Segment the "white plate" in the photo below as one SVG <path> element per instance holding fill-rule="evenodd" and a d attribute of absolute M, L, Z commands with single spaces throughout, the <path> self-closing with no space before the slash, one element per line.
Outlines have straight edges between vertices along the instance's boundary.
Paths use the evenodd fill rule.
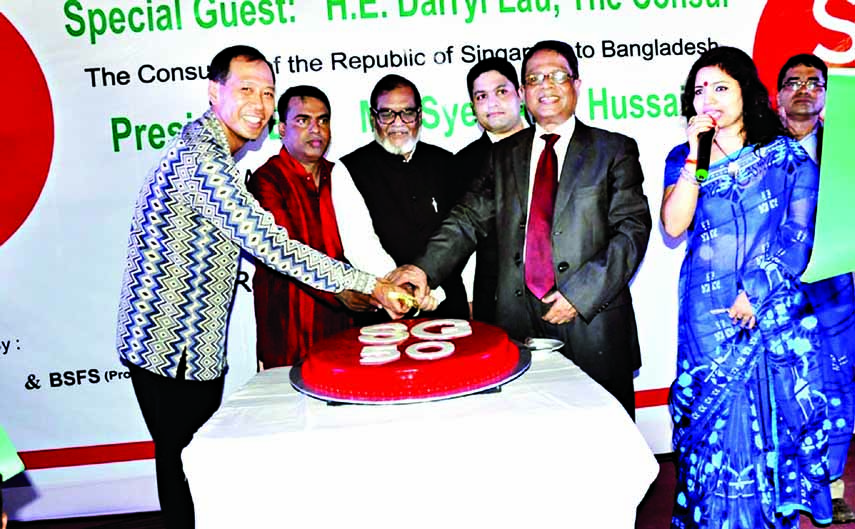
<path fill-rule="evenodd" d="M 565 345 L 562 341 L 554 339 L 544 338 L 527 338 L 524 343 L 524 345 L 534 352 L 552 352 L 560 349 Z"/>

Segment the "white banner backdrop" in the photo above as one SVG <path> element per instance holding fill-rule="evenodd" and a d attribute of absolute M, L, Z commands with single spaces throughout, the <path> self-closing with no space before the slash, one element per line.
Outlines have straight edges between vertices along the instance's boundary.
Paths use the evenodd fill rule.
<path fill-rule="evenodd" d="M 737 46 L 751 53 L 760 27 L 773 6 L 758 0 L 97 0 L 40 1 L 0 0 L 3 45 L 25 42 L 38 66 L 32 71 L 5 71 L 6 118 L 2 126 L 4 140 L 16 134 L 18 120 L 28 120 L 28 108 L 18 108 L 14 94 L 43 73 L 54 118 L 24 140 L 36 146 L 53 138 L 53 151 L 43 188 L 16 174 L 3 174 L 4 200 L 34 200 L 33 210 L 18 220 L 0 210 L 0 226 L 13 234 L 0 241 L 0 421 L 27 460 L 41 463 L 5 491 L 12 517 L 19 520 L 157 509 L 152 460 L 133 461 L 136 443 L 149 440 L 126 373 L 115 354 L 115 319 L 128 230 L 133 206 L 143 175 L 158 161 L 160 148 L 185 122 L 199 116 L 207 107 L 205 72 L 212 55 L 226 46 L 240 43 L 258 47 L 276 66 L 278 94 L 292 84 L 313 84 L 326 91 L 332 103 L 332 145 L 329 155 L 332 160 L 371 140 L 367 102 L 374 83 L 386 73 L 400 73 L 417 83 L 424 97 L 424 140 L 455 151 L 481 135 L 468 102 L 464 75 L 478 59 L 495 54 L 508 57 L 518 68 L 524 48 L 543 38 L 560 39 L 576 45 L 583 85 L 576 115 L 588 124 L 628 134 L 638 140 L 651 212 L 658 219 L 664 158 L 670 147 L 685 140 L 679 109 L 680 86 L 698 53 L 713 43 Z M 656 222 L 647 254 L 632 286 L 644 356 L 635 387 L 660 405 L 673 377 L 675 364 L 677 280 L 683 249 L 681 241 L 667 240 Z M 227 393 L 254 374 L 254 325 L 250 291 L 238 284 L 229 337 Z M 665 405 L 639 409 L 637 423 L 655 452 L 670 452 L 670 421 Z M 249 172 L 278 150 L 278 137 L 254 143 L 240 165 Z M 19 159 L 31 151 L 4 151 L 4 158 Z M 804 13 L 811 13 L 813 2 L 804 1 Z M 253 265 L 243 262 L 248 278 Z"/>

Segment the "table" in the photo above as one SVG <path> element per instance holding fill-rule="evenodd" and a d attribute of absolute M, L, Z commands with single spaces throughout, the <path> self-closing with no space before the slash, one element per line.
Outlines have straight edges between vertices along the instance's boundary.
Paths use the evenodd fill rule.
<path fill-rule="evenodd" d="M 637 505 L 658 473 L 658 464 L 642 436 L 616 400 L 571 362 L 556 353 L 535 353 L 530 370 L 497 392 L 427 403 L 396 405 L 329 405 L 295 391 L 289 383 L 289 368 L 267 369 L 230 396 L 196 435 L 182 456 L 195 506 L 198 529 L 252 527 L 411 529 L 592 527 L 633 528 Z"/>

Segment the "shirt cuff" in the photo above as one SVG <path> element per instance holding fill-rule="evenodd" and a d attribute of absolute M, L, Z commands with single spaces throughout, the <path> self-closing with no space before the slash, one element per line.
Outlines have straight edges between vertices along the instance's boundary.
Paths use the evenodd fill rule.
<path fill-rule="evenodd" d="M 368 295 L 373 295 L 377 283 L 377 279 L 375 275 L 353 268 L 349 271 L 352 273 L 350 284 L 346 289 L 353 290 Z"/>

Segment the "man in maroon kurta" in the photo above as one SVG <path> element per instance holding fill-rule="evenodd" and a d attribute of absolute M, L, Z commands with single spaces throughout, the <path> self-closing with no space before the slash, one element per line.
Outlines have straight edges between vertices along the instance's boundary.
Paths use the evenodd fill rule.
<path fill-rule="evenodd" d="M 330 175 L 333 164 L 324 158 L 330 139 L 330 107 L 328 97 L 320 90 L 311 86 L 296 86 L 288 89 L 278 100 L 279 130 L 283 145 L 279 153 L 272 157 L 251 176 L 247 186 L 263 207 L 271 212 L 279 225 L 286 228 L 291 238 L 302 242 L 336 259 L 345 260 L 330 194 Z M 297 281 L 270 270 L 258 263 L 253 281 L 257 335 L 257 356 L 263 368 L 291 365 L 303 359 L 316 340 L 351 327 L 352 323 L 346 309 L 367 310 L 372 308 L 367 298 L 350 293 L 335 295 L 310 288 Z"/>

